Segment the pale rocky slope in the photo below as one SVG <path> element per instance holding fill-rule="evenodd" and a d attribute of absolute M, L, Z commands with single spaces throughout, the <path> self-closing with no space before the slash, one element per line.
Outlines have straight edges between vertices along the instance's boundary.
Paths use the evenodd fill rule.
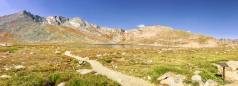
<path fill-rule="evenodd" d="M 152 44 L 162 46 L 180 46 L 187 47 L 216 46 L 220 43 L 215 38 L 202 35 L 189 33 L 185 31 L 175 30 L 169 27 L 161 26 L 147 26 L 137 29 L 128 30 L 126 31 L 122 29 L 118 28 L 113 28 L 101 27 L 97 25 L 88 23 L 80 18 L 76 17 L 77 18 L 67 18 L 60 16 L 50 16 L 46 18 L 31 14 L 30 12 L 22 11 L 20 12 L 0 17 L 0 42 L 70 42 L 89 43 L 93 44 L 102 43 L 113 43 L 136 44 Z"/>
<path fill-rule="evenodd" d="M 188 32 L 179 30 L 175 30 L 169 27 L 162 26 L 156 25 L 158 26 L 146 26 L 142 28 L 130 30 L 125 32 L 125 42 L 128 43 L 132 43 L 147 44 L 151 44 L 165 46 L 165 45 L 172 46 L 181 46 L 188 47 L 211 46 L 216 46 L 218 45 L 218 41 L 215 38 L 206 36 L 199 34 L 192 34 Z"/>
<path fill-rule="evenodd" d="M 225 44 L 238 44 L 238 39 L 233 39 L 235 40 L 229 39 L 219 39 L 220 43 Z"/>

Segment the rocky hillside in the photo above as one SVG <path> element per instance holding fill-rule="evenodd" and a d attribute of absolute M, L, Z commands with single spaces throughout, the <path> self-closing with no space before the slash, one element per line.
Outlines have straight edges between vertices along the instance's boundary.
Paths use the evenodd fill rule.
<path fill-rule="evenodd" d="M 91 24 L 79 18 L 73 18 L 71 19 L 60 16 L 50 16 L 46 18 L 31 14 L 30 12 L 23 11 L 9 15 L 1 17 L 0 18 L 0 24 L 1 42 L 11 41 L 20 42 L 72 42 L 93 43 L 108 43 L 112 42 L 113 37 L 103 33 L 100 32 L 102 32 L 99 26 Z M 112 29 L 107 33 L 112 33 L 117 31 L 117 29 Z"/>
<path fill-rule="evenodd" d="M 225 44 L 238 44 L 238 39 L 233 39 L 235 40 L 229 39 L 219 39 L 220 43 Z"/>
<path fill-rule="evenodd" d="M 101 27 L 97 25 L 88 23 L 80 18 L 76 17 L 77 18 L 67 18 L 60 16 L 50 16 L 46 18 L 36 15 L 34 15 L 29 12 L 25 11 L 20 12 L 0 17 L 0 42 L 70 42 L 89 43 L 93 44 L 98 43 L 114 43 L 137 44 L 151 44 L 163 46 L 165 45 L 172 46 L 183 46 L 187 47 L 208 46 L 214 46 L 218 45 L 218 41 L 212 37 L 208 37 L 203 35 L 196 34 L 192 34 L 185 31 L 175 30 L 169 27 L 161 26 L 147 26 L 142 28 L 129 30 L 126 31 L 122 29 L 118 28 L 113 28 Z"/>

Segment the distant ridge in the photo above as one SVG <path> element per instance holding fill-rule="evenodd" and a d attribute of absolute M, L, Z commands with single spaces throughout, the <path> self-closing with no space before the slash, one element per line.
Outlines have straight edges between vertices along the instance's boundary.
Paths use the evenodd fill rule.
<path fill-rule="evenodd" d="M 219 41 L 212 37 L 205 36 L 200 34 L 193 34 L 185 31 L 177 30 L 171 29 L 173 28 L 158 25 L 152 26 L 147 26 L 136 29 L 128 30 L 126 31 L 122 29 L 118 28 L 113 28 L 101 27 L 95 24 L 91 24 L 78 17 L 74 18 L 68 18 L 60 16 L 50 16 L 45 18 L 40 16 L 36 15 L 30 13 L 25 10 L 16 13 L 0 17 L 0 42 L 34 42 L 42 43 L 49 42 L 76 42 L 80 43 L 101 44 L 141 44 L 146 45 L 169 46 L 192 47 L 213 47 L 219 45 Z"/>
<path fill-rule="evenodd" d="M 231 39 L 227 39 L 223 38 L 224 39 L 219 39 L 220 43 L 223 44 L 238 44 L 238 39 L 233 39 L 235 40 Z"/>

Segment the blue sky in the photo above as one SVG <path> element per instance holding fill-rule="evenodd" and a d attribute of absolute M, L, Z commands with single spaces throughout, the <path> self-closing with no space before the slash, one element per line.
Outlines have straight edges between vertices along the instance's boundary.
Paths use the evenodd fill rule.
<path fill-rule="evenodd" d="M 172 27 L 174 29 L 189 31 L 192 33 L 203 34 L 208 36 L 212 36 L 216 38 L 225 38 L 238 39 L 238 0 L 0 0 L 0 16 L 6 15 L 18 12 L 24 10 L 26 10 L 31 13 L 45 17 L 53 15 L 54 16 L 62 16 L 70 18 L 79 17 L 89 22 L 89 23 L 96 24 L 102 27 L 121 28 L 127 30 L 131 29 L 138 28 L 137 25 L 143 25 L 147 26 L 156 25 L 160 25 Z"/>

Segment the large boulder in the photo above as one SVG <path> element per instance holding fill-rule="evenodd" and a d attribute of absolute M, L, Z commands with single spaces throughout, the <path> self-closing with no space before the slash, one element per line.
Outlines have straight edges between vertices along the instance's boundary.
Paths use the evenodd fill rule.
<path fill-rule="evenodd" d="M 14 68 L 18 70 L 21 69 L 25 68 L 25 66 L 21 65 L 17 65 L 13 67 L 16 67 Z"/>
<path fill-rule="evenodd" d="M 202 82 L 202 79 L 200 75 L 193 75 L 191 78 L 193 82 Z"/>
<path fill-rule="evenodd" d="M 185 85 L 183 81 L 184 81 L 185 77 L 186 76 L 178 75 L 174 74 L 170 72 L 166 73 L 158 78 L 157 80 L 159 81 L 161 85 L 177 86 L 184 86 Z"/>
<path fill-rule="evenodd" d="M 204 86 L 217 86 L 219 84 L 213 80 L 209 79 L 205 82 Z"/>
<path fill-rule="evenodd" d="M 94 71 L 90 69 L 80 69 L 76 71 L 83 75 L 85 74 L 92 73 Z"/>
<path fill-rule="evenodd" d="M 0 77 L 4 79 L 11 78 L 11 76 L 7 75 L 1 75 Z"/>

